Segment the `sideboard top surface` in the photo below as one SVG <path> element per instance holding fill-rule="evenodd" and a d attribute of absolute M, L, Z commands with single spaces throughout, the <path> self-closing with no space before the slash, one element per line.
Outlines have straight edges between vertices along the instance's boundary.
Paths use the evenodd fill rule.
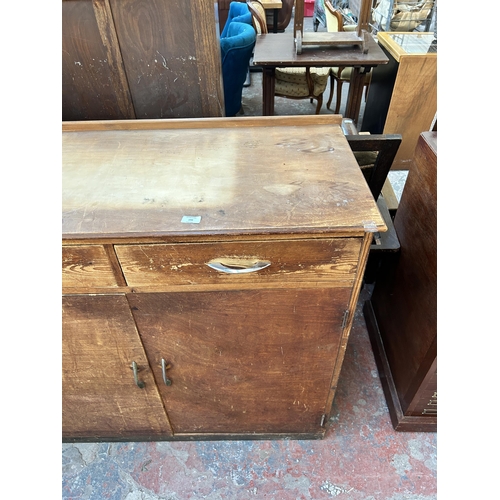
<path fill-rule="evenodd" d="M 386 227 L 340 126 L 340 116 L 334 115 L 321 117 L 214 118 L 174 120 L 135 120 L 63 123 L 62 150 L 62 196 L 63 240 L 116 237 L 175 236 L 227 234 L 324 233 L 339 231 L 359 233 L 371 230 L 385 231 Z"/>

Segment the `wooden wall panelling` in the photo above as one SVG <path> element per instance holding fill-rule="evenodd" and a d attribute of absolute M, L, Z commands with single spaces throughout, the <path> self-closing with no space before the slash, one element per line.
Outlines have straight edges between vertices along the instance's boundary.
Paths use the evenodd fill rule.
<path fill-rule="evenodd" d="M 223 116 L 224 109 L 219 42 L 217 38 L 216 21 L 213 1 L 203 1 L 195 0 L 176 2 L 161 0 L 110 0 L 118 38 L 137 118 L 172 118 L 218 116 Z"/>
<path fill-rule="evenodd" d="M 128 86 L 108 0 L 64 0 L 62 4 L 62 120 L 114 119 L 135 119 L 135 115 Z"/>

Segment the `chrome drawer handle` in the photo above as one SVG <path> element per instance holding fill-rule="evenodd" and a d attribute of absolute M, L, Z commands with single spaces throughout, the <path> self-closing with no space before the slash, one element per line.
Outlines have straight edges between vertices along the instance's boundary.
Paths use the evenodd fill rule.
<path fill-rule="evenodd" d="M 138 375 L 138 370 L 137 363 L 134 361 L 133 361 L 131 366 L 133 371 L 134 377 L 135 382 L 138 387 L 141 388 L 141 389 L 145 387 L 145 383 L 144 382 L 139 380 Z"/>
<path fill-rule="evenodd" d="M 225 263 L 220 260 L 213 260 L 208 262 L 207 265 L 211 268 L 217 271 L 230 274 L 239 274 L 256 272 L 261 270 L 271 265 L 271 261 L 260 261 L 240 259 L 225 260 Z"/>

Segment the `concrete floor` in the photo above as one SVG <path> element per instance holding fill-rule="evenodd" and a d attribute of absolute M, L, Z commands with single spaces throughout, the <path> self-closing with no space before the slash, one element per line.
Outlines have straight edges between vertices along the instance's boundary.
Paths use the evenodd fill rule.
<path fill-rule="evenodd" d="M 437 498 L 437 435 L 433 433 L 402 433 L 393 430 L 361 310 L 364 300 L 370 297 L 371 287 L 365 286 L 361 294 L 334 402 L 330 428 L 324 440 L 238 441 L 62 444 L 62 498 L 68 500 L 129 500 L 246 499 L 293 500 L 334 498 L 354 500 L 433 500 Z M 261 115 L 261 73 L 252 73 L 252 85 L 243 90 L 243 114 L 250 116 Z M 315 107 L 306 100 L 276 99 L 276 114 L 313 114 Z M 397 194 L 405 183 L 400 174 L 396 174 Z M 344 108 L 349 86 L 345 86 L 341 114 Z M 312 27 L 311 18 L 305 18 L 307 29 Z M 330 113 L 324 104 L 320 113 Z"/>

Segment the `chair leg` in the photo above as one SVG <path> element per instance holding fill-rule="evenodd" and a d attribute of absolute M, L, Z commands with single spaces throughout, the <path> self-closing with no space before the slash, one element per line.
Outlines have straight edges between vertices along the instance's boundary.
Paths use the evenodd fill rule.
<path fill-rule="evenodd" d="M 315 114 L 319 114 L 320 112 L 323 100 L 323 94 L 320 94 L 317 98 L 317 104 Z"/>
<path fill-rule="evenodd" d="M 330 74 L 330 91 L 329 98 L 327 104 L 327 109 L 330 109 L 331 102 L 333 97 L 334 87 L 335 80 L 332 74 Z"/>
<path fill-rule="evenodd" d="M 335 112 L 333 113 L 338 114 L 339 112 L 341 103 L 342 93 L 342 87 L 343 83 L 339 78 L 337 81 L 337 96 Z"/>

